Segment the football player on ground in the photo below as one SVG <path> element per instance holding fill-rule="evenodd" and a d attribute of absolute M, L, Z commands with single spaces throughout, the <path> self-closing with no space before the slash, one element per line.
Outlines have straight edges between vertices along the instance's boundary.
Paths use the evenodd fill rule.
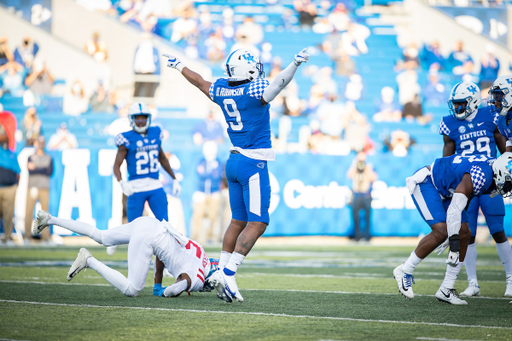
<path fill-rule="evenodd" d="M 468 216 L 465 209 L 472 198 L 481 194 L 490 193 L 494 195 L 506 195 L 512 188 L 512 183 L 509 170 L 512 165 L 512 153 L 505 153 L 496 160 L 489 158 L 485 155 L 467 157 L 458 155 L 436 159 L 432 165 L 421 168 L 413 176 L 406 178 L 406 185 L 421 216 L 433 230 L 421 240 L 416 248 L 405 262 L 394 269 L 393 274 L 397 282 L 400 293 L 410 299 L 415 298 L 410 284 L 414 283 L 413 271 L 432 251 L 438 247 L 448 238 L 450 251 L 446 262 L 449 266 L 443 282 L 434 296 L 440 301 L 457 305 L 464 305 L 468 303 L 459 298 L 453 288 L 460 269 L 460 262 L 464 262 L 468 244 L 471 238 L 471 232 L 468 225 Z"/>
<path fill-rule="evenodd" d="M 269 223 L 269 210 L 271 191 L 267 162 L 276 159 L 271 143 L 269 104 L 291 81 L 298 67 L 303 63 L 308 61 L 309 56 L 304 49 L 295 56 L 293 62 L 276 76 L 272 83 L 263 78 L 263 66 L 257 57 L 249 50 L 239 49 L 231 53 L 226 59 L 225 70 L 228 78 L 221 78 L 212 83 L 203 79 L 203 77 L 185 66 L 176 56 L 164 55 L 167 59 L 167 66 L 178 70 L 192 84 L 222 108 L 228 127 L 227 131 L 233 146 L 226 167 L 226 174 L 229 185 L 229 195 L 232 214 L 232 219 L 224 235 L 220 264 L 227 295 L 242 302 L 243 298 L 238 289 L 235 279 L 236 271 L 257 240 L 264 232 Z"/>
<path fill-rule="evenodd" d="M 208 258 L 202 246 L 179 233 L 170 223 L 151 217 L 140 217 L 127 224 L 106 230 L 100 230 L 93 226 L 82 222 L 53 217 L 47 211 L 39 210 L 32 226 L 32 235 L 37 236 L 49 225 L 58 225 L 76 233 L 87 236 L 105 246 L 115 246 L 128 243 L 128 278 L 94 258 L 90 252 L 84 248 L 80 249 L 78 256 L 72 265 L 67 276 L 68 281 L 72 280 L 81 270 L 92 268 L 123 294 L 135 298 L 144 287 L 153 255 L 158 256 L 176 280 L 175 284 L 162 288 L 158 295 L 162 297 L 178 297 L 182 292 L 208 291 L 218 286 L 221 294 L 224 287 L 219 284 L 223 281 L 220 271 L 216 271 L 218 267 L 218 259 Z"/>
<path fill-rule="evenodd" d="M 498 115 L 491 113 L 491 107 L 478 108 L 481 102 L 480 89 L 473 82 L 462 82 L 455 85 L 451 92 L 448 104 L 451 115 L 443 117 L 440 123 L 439 132 L 443 137 L 444 142 L 443 157 L 450 156 L 456 154 L 464 156 L 483 155 L 495 159 L 497 155 L 496 146 L 503 154 L 505 150 L 505 139 L 500 133 L 496 125 Z M 467 209 L 469 227 L 471 231 L 471 237 L 464 262 L 468 278 L 469 286 L 459 295 L 467 297 L 480 295 L 480 289 L 477 281 L 476 268 L 477 255 L 475 242 L 478 214 L 480 207 L 484 215 L 491 234 L 495 241 L 498 254 L 504 266 L 507 278 L 505 296 L 512 296 L 512 250 L 504 230 L 504 221 L 505 209 L 502 195 L 490 198 L 489 194 L 482 194 L 473 198 Z"/>
<path fill-rule="evenodd" d="M 181 186 L 176 178 L 167 158 L 162 150 L 161 145 L 163 134 L 159 126 L 151 126 L 151 114 L 147 104 L 137 102 L 130 105 L 128 117 L 132 130 L 118 134 L 115 138 L 115 143 L 118 148 L 114 164 L 113 171 L 122 188 L 123 192 L 127 197 L 127 213 L 128 223 L 143 215 L 144 206 L 147 201 L 152 212 L 159 221 L 168 221 L 168 206 L 167 197 L 159 177 L 159 164 L 174 180 L 173 195 L 178 196 L 181 190 Z M 164 266 L 157 256 L 156 261 L 154 282 L 155 280 L 154 294 L 158 295 L 161 287 Z M 128 181 L 123 180 L 120 168 L 124 160 L 126 160 L 128 173 Z"/>

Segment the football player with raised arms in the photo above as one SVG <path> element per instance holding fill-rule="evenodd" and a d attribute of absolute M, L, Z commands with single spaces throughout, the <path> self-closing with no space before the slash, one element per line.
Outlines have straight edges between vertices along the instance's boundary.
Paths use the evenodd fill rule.
<path fill-rule="evenodd" d="M 167 158 L 161 147 L 163 135 L 161 128 L 157 126 L 151 126 L 151 115 L 149 107 L 145 103 L 137 102 L 130 105 L 128 117 L 132 130 L 118 134 L 115 138 L 115 143 L 118 148 L 114 164 L 113 171 L 122 188 L 123 192 L 127 197 L 127 213 L 128 223 L 143 215 L 144 206 L 147 201 L 152 212 L 159 221 L 168 221 L 168 207 L 167 197 L 159 177 L 159 165 L 174 179 L 173 195 L 179 195 L 181 188 L 179 182 L 176 178 Z M 161 287 L 164 266 L 157 256 L 155 266 L 155 295 L 164 288 Z M 125 159 L 127 165 L 128 181 L 123 180 L 120 167 Z"/>
<path fill-rule="evenodd" d="M 243 298 L 238 289 L 235 279 L 236 271 L 257 240 L 264 232 L 269 223 L 269 210 L 271 191 L 267 162 L 276 159 L 271 143 L 269 104 L 291 81 L 298 67 L 303 63 L 308 61 L 309 56 L 304 49 L 295 56 L 291 64 L 278 74 L 272 83 L 263 78 L 263 65 L 251 51 L 240 49 L 230 53 L 225 62 L 224 68 L 228 78 L 221 78 L 212 83 L 187 67 L 176 57 L 171 55 L 164 55 L 167 59 L 167 66 L 178 70 L 190 82 L 221 108 L 228 126 L 227 130 L 232 146 L 226 166 L 226 175 L 229 185 L 229 195 L 232 214 L 232 219 L 224 235 L 220 262 L 226 293 L 222 298 L 228 300 L 235 299 L 242 303 Z"/>
<path fill-rule="evenodd" d="M 439 132 L 443 137 L 444 144 L 443 151 L 443 157 L 455 154 L 463 156 L 475 156 L 484 155 L 490 158 L 497 158 L 497 147 L 501 153 L 505 153 L 505 139 L 500 133 L 496 125 L 498 115 L 492 113 L 491 107 L 478 108 L 481 102 L 480 89 L 473 82 L 460 82 L 454 86 L 450 94 L 448 105 L 451 115 L 443 117 L 439 126 Z M 471 231 L 471 237 L 464 263 L 468 277 L 469 286 L 459 295 L 468 297 L 480 295 L 480 288 L 477 281 L 476 266 L 477 253 L 475 242 L 479 209 L 481 209 L 491 234 L 495 241 L 498 254 L 504 266 L 507 277 L 505 296 L 512 296 L 512 250 L 504 230 L 504 222 L 505 208 L 502 195 L 491 198 L 489 194 L 481 194 L 472 199 L 467 209 L 469 227 Z M 453 268 L 448 267 L 446 271 L 452 271 Z M 441 247 L 440 252 L 445 251 Z"/>
<path fill-rule="evenodd" d="M 496 160 L 482 154 L 478 156 L 468 156 L 454 155 L 436 159 L 432 165 L 423 167 L 412 176 L 406 179 L 406 185 L 421 216 L 433 230 L 421 240 L 416 248 L 405 262 L 394 269 L 393 274 L 397 282 L 400 293 L 411 300 L 415 297 L 411 286 L 414 281 L 412 273 L 417 266 L 433 251 L 440 246 L 448 238 L 450 252 L 446 262 L 453 271 L 447 271 L 444 279 L 435 295 L 438 300 L 455 305 L 464 305 L 468 303 L 459 298 L 454 290 L 454 285 L 460 269 L 459 263 L 464 261 L 471 234 L 468 224 L 468 216 L 465 209 L 472 198 L 482 194 L 489 193 L 496 195 L 507 195 L 512 188 L 512 183 L 509 170 L 512 165 L 512 153 L 505 153 Z"/>
<path fill-rule="evenodd" d="M 91 252 L 84 248 L 80 250 L 68 273 L 67 280 L 70 281 L 81 271 L 88 268 L 92 268 L 123 294 L 130 297 L 136 297 L 144 287 L 153 255 L 158 256 L 176 280 L 174 284 L 166 287 L 157 294 L 162 297 L 178 297 L 182 292 L 210 291 L 214 288 L 222 293 L 223 288 L 220 284 L 223 280 L 218 267 L 218 259 L 208 258 L 202 246 L 179 233 L 170 223 L 151 217 L 140 217 L 127 224 L 106 230 L 100 230 L 93 226 L 85 223 L 51 216 L 48 212 L 39 209 L 32 226 L 32 235 L 37 236 L 49 225 L 57 225 L 79 234 L 84 235 L 107 247 L 128 244 L 128 277 L 102 263 L 92 256 Z"/>

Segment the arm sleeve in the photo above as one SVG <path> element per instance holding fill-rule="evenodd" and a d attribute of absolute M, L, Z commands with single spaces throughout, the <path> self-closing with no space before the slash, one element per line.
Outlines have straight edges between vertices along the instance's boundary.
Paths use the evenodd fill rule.
<path fill-rule="evenodd" d="M 272 101 L 290 82 L 293 78 L 296 71 L 298 67 L 292 62 L 287 68 L 280 72 L 272 82 L 265 90 L 263 94 L 263 99 L 268 103 Z"/>
<path fill-rule="evenodd" d="M 450 204 L 447 211 L 447 227 L 448 237 L 453 235 L 458 234 L 461 226 L 461 215 L 467 204 L 468 198 L 464 194 L 460 193 L 454 193 Z"/>
<path fill-rule="evenodd" d="M 124 146 L 128 147 L 129 146 L 129 142 L 126 138 L 122 133 L 119 133 L 115 138 L 115 143 L 117 147 Z"/>
<path fill-rule="evenodd" d="M 481 194 L 480 193 L 480 192 L 484 187 L 486 183 L 486 178 L 485 174 L 479 166 L 472 166 L 470 170 L 470 174 L 473 185 L 473 191 L 475 195 Z"/>
<path fill-rule="evenodd" d="M 169 297 L 174 297 L 179 296 L 182 292 L 186 290 L 187 286 L 187 280 L 182 280 L 178 282 L 177 282 L 172 285 L 167 287 L 164 292 L 164 296 Z"/>

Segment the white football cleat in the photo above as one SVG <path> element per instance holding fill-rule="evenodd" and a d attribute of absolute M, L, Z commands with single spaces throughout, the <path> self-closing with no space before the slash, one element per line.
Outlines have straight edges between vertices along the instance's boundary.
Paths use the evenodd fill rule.
<path fill-rule="evenodd" d="M 68 272 L 67 279 L 69 281 L 77 275 L 81 270 L 86 269 L 88 268 L 87 261 L 88 258 L 93 256 L 92 255 L 86 248 L 81 248 L 76 259 L 70 268 Z"/>
<path fill-rule="evenodd" d="M 207 279 L 210 283 L 215 289 L 218 298 L 226 302 L 231 303 L 232 301 L 231 297 L 225 293 L 224 279 L 221 273 L 221 270 L 217 270 Z"/>
<path fill-rule="evenodd" d="M 402 269 L 402 264 L 401 264 L 393 270 L 393 275 L 397 282 L 399 291 L 403 296 L 409 299 L 414 299 L 414 295 L 411 284 L 414 283 L 414 277 L 410 274 L 406 274 Z"/>
<path fill-rule="evenodd" d="M 109 256 L 113 256 L 116 251 L 117 247 L 117 245 L 113 245 L 115 246 L 110 246 L 106 247 L 106 252 Z"/>
<path fill-rule="evenodd" d="M 235 275 L 227 276 L 223 270 L 221 274 L 224 280 L 224 286 L 225 288 L 224 293 L 231 297 L 231 298 L 235 298 L 239 302 L 243 302 L 243 298 L 238 289 L 235 278 Z"/>
<path fill-rule="evenodd" d="M 32 223 L 32 228 L 31 230 L 32 236 L 37 236 L 49 225 L 48 221 L 51 217 L 51 215 L 47 212 L 43 210 L 38 210 L 36 214 L 36 218 Z"/>
<path fill-rule="evenodd" d="M 472 281 L 470 281 L 468 286 L 466 290 L 459 295 L 462 297 L 466 297 L 479 296 L 480 294 L 480 289 L 476 282 Z"/>
<path fill-rule="evenodd" d="M 512 297 L 512 276 L 511 276 L 507 278 L 506 283 L 506 290 L 504 296 L 507 297 Z"/>
<path fill-rule="evenodd" d="M 466 305 L 469 304 L 465 301 L 460 299 L 457 295 L 454 289 L 451 289 L 441 286 L 436 293 L 435 296 L 439 301 L 455 305 Z"/>

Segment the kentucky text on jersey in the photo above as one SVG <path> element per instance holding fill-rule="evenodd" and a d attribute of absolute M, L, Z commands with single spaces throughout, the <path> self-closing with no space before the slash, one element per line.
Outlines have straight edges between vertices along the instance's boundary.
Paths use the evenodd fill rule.
<path fill-rule="evenodd" d="M 461 134 L 459 138 L 461 139 L 459 140 L 465 140 L 470 139 L 475 137 L 479 137 L 486 136 L 486 130 L 480 130 L 478 131 L 472 132 L 464 134 Z"/>
<path fill-rule="evenodd" d="M 147 151 L 152 150 L 159 149 L 159 145 L 147 145 L 145 146 L 139 147 L 135 150 L 138 152 L 143 151 Z"/>
<path fill-rule="evenodd" d="M 224 97 L 229 96 L 242 96 L 244 93 L 245 88 L 228 89 L 226 88 L 219 88 L 220 92 L 220 93 L 216 95 Z"/>

